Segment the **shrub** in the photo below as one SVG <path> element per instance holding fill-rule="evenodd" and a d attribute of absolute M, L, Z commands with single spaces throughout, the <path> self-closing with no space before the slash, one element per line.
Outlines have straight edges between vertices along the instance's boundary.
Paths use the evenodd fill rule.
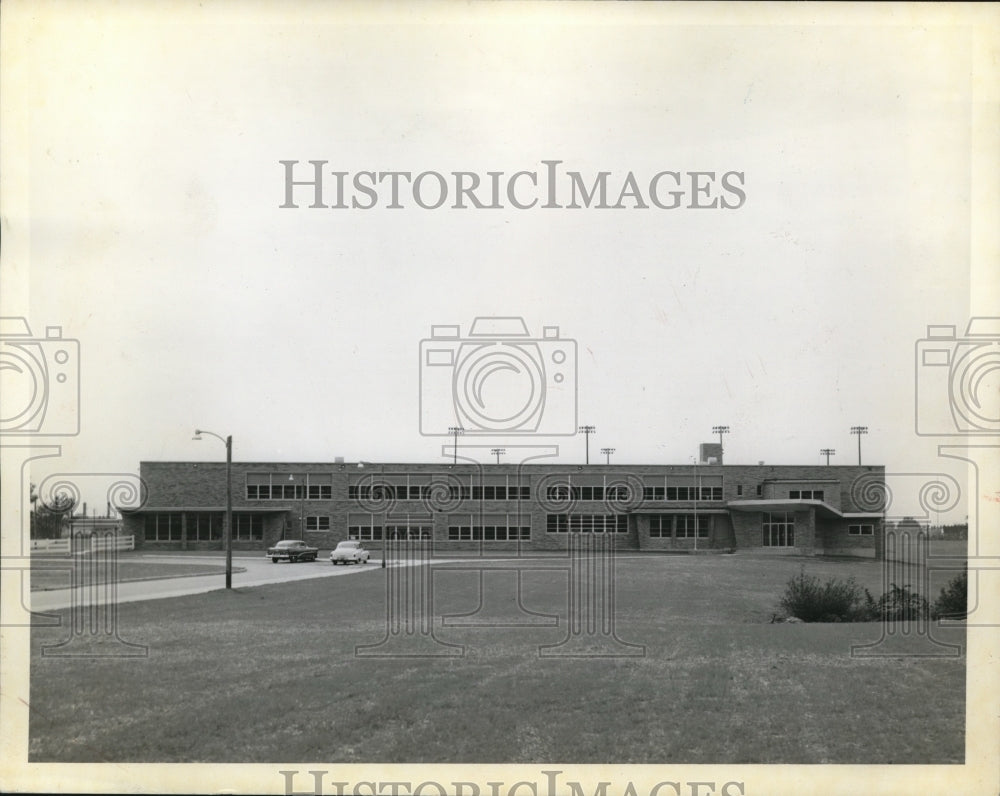
<path fill-rule="evenodd" d="M 965 619 L 968 612 L 968 573 L 966 568 L 949 582 L 941 591 L 933 606 L 931 615 L 935 619 L 945 618 L 950 619 Z"/>
<path fill-rule="evenodd" d="M 927 600 L 918 593 L 911 591 L 909 584 L 900 587 L 893 583 L 889 591 L 883 594 L 878 603 L 878 614 L 881 619 L 887 621 L 901 621 L 925 618 L 930 614 Z"/>
<path fill-rule="evenodd" d="M 867 590 L 862 590 L 851 577 L 846 580 L 832 579 L 823 584 L 815 576 L 807 576 L 804 571 L 789 581 L 779 603 L 780 608 L 787 614 L 807 622 L 838 622 L 865 621 L 874 617 L 875 602 Z"/>

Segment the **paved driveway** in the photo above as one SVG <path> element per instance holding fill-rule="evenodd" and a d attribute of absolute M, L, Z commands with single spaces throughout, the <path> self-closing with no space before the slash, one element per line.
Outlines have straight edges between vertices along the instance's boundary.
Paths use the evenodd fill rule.
<path fill-rule="evenodd" d="M 262 555 L 253 556 L 233 555 L 233 565 L 247 571 L 233 573 L 232 584 L 235 589 L 314 578 L 356 575 L 381 571 L 380 560 L 376 555 L 369 564 L 333 566 L 325 557 L 316 561 L 292 564 L 282 563 L 275 564 Z M 116 601 L 120 603 L 173 597 L 207 592 L 225 588 L 225 572 L 213 574 L 118 583 Z M 106 589 L 102 586 L 94 588 L 65 589 L 31 592 L 30 605 L 32 611 L 52 611 L 107 600 Z M 225 566 L 224 553 L 199 555 L 141 554 L 137 558 L 166 563 L 201 563 Z M 400 561 L 393 566 L 406 566 L 416 562 Z"/>

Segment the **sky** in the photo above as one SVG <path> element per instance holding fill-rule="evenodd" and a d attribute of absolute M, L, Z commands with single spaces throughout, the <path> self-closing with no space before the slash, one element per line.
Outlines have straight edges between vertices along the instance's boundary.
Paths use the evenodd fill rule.
<path fill-rule="evenodd" d="M 867 426 L 862 457 L 906 481 L 910 502 L 893 510 L 914 514 L 913 489 L 936 472 L 966 482 L 966 467 L 938 455 L 937 445 L 962 439 L 916 434 L 915 405 L 928 413 L 930 430 L 953 431 L 947 380 L 923 370 L 918 355 L 929 324 L 955 325 L 960 342 L 970 316 L 989 314 L 991 305 L 976 281 L 977 181 L 975 49 L 970 28 L 943 24 L 874 24 L 832 11 L 824 24 L 791 14 L 781 25 L 745 25 L 690 10 L 606 7 L 571 14 L 562 6 L 461 6 L 392 15 L 387 8 L 302 4 L 282 14 L 277 6 L 211 4 L 162 7 L 56 4 L 62 13 L 28 22 L 30 45 L 6 73 L 27 105 L 7 128 L 7 193 L 18 198 L 0 271 L 4 316 L 25 316 L 36 339 L 51 325 L 79 343 L 79 404 L 52 396 L 51 421 L 79 412 L 78 435 L 46 438 L 60 454 L 34 463 L 31 481 L 74 473 L 92 507 L 104 508 L 108 474 L 136 474 L 141 460 L 219 460 L 221 444 L 191 439 L 195 427 L 234 437 L 234 459 L 245 461 L 440 461 L 449 438 L 422 433 L 454 426 L 452 381 L 421 363 L 432 326 L 459 325 L 455 356 L 475 317 L 520 316 L 534 339 L 555 325 L 569 361 L 558 386 L 546 359 L 542 431 L 591 424 L 590 455 L 614 446 L 613 463 L 685 463 L 722 423 L 728 463 L 821 464 L 821 448 L 835 448 L 834 465 L 857 462 L 855 425 Z M 285 208 L 284 161 L 325 160 L 327 172 L 539 172 L 550 159 L 592 181 L 602 171 L 615 187 L 631 172 L 643 186 L 660 171 L 740 172 L 746 200 L 737 208 L 423 209 L 419 207 L 364 209 L 310 208 L 309 190 L 295 189 L 299 208 Z M 496 373 L 487 400 L 516 402 L 525 374 Z M 560 446 L 560 461 L 583 461 L 584 437 L 539 435 L 529 440 Z M 464 436 L 488 460 L 491 446 L 525 443 L 525 435 Z M 945 518 L 959 521 L 969 512 L 963 501 L 946 501 Z M 550 357 L 556 345 L 543 339 L 527 356 Z"/>

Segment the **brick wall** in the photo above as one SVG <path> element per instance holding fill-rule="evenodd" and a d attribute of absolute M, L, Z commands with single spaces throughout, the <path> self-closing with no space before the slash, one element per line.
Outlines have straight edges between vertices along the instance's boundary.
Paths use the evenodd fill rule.
<path fill-rule="evenodd" d="M 324 549 L 348 537 L 348 514 L 431 516 L 436 549 L 479 549 L 479 542 L 449 542 L 448 515 L 452 513 L 523 515 L 530 519 L 531 539 L 521 547 L 542 550 L 566 550 L 568 533 L 547 533 L 546 517 L 551 513 L 613 514 L 617 508 L 602 501 L 551 502 L 545 496 L 545 486 L 566 482 L 576 485 L 681 485 L 722 486 L 722 501 L 697 501 L 700 510 L 724 509 L 727 501 L 757 498 L 778 498 L 787 497 L 789 489 L 823 489 L 825 502 L 846 513 L 871 508 L 855 504 L 853 485 L 858 477 L 884 477 L 884 468 L 867 466 L 747 465 L 586 465 L 534 464 L 473 465 L 397 464 L 358 466 L 352 463 L 232 463 L 232 501 L 234 509 L 265 511 L 263 543 L 236 542 L 234 548 L 260 549 L 282 538 L 302 538 Z M 225 504 L 225 462 L 141 462 L 140 473 L 147 491 L 145 510 L 221 510 Z M 367 480 L 396 482 L 407 477 L 420 481 L 470 484 L 503 479 L 531 487 L 530 500 L 490 500 L 458 502 L 439 495 L 437 500 L 393 500 L 381 506 L 365 506 L 348 498 L 348 486 Z M 282 481 L 287 474 L 324 476 L 331 482 L 331 499 L 247 499 L 247 474 L 269 474 Z M 717 549 L 761 548 L 761 513 L 750 511 L 712 514 L 709 540 L 699 539 L 697 545 Z M 796 511 L 796 548 L 804 550 L 839 545 L 846 532 L 837 523 L 821 521 L 814 539 L 813 508 Z M 631 514 L 628 533 L 614 535 L 619 549 L 672 549 L 694 547 L 694 539 L 650 539 L 648 520 L 641 514 Z M 142 514 L 125 516 L 125 533 L 136 535 L 137 543 L 178 548 L 177 542 L 145 542 Z M 307 517 L 330 517 L 331 531 L 301 531 L 301 514 Z M 694 512 L 695 501 L 663 501 L 643 507 L 658 506 L 673 512 Z M 484 542 L 483 550 L 509 550 L 517 548 L 516 542 Z M 379 540 L 364 542 L 372 550 L 380 549 Z M 187 542 L 190 550 L 206 543 Z M 859 544 L 848 539 L 843 546 Z"/>

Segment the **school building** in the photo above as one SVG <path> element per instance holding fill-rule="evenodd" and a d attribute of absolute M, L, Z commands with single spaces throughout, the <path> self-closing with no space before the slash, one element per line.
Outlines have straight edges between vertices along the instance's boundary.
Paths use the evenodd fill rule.
<path fill-rule="evenodd" d="M 720 455 L 698 464 L 529 464 L 329 463 L 232 462 L 231 483 L 234 549 L 262 550 L 281 539 L 302 539 L 319 548 L 332 548 L 340 540 L 357 538 L 376 551 L 385 539 L 426 539 L 436 552 L 565 550 L 569 534 L 611 534 L 617 549 L 639 551 L 738 551 L 883 557 L 883 466 L 722 464 Z M 137 548 L 220 549 L 224 546 L 226 463 L 145 461 L 139 467 L 147 500 L 139 509 L 123 510 L 124 533 L 135 535 Z"/>

